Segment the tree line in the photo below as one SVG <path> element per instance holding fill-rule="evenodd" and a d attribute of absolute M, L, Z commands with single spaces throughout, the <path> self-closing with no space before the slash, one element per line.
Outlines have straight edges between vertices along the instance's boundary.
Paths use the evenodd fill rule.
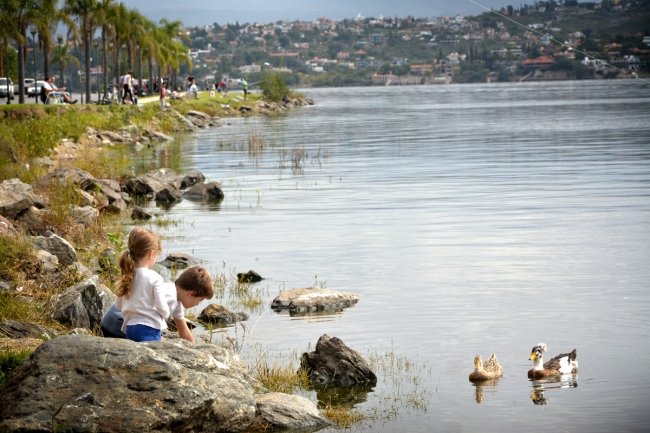
<path fill-rule="evenodd" d="M 19 103 L 25 103 L 24 89 L 25 67 L 29 42 L 27 34 L 38 35 L 38 45 L 43 55 L 44 64 L 43 70 L 45 77 L 50 76 L 50 62 L 59 63 L 63 66 L 70 59 L 66 49 L 71 45 L 82 46 L 85 77 L 90 77 L 91 46 L 101 47 L 101 64 L 104 92 L 108 86 L 108 65 L 111 60 L 113 77 L 117 80 L 126 60 L 126 69 L 134 70 L 138 78 L 142 79 L 142 63 L 144 58 L 148 64 L 149 83 L 153 83 L 154 69 L 158 76 L 171 76 L 179 71 L 180 65 L 186 63 L 191 69 L 191 61 L 188 50 L 181 40 L 190 41 L 183 29 L 183 22 L 163 19 L 155 23 L 136 10 L 114 0 L 66 0 L 59 5 L 59 0 L 0 0 L 0 61 L 2 76 L 6 76 L 6 55 L 14 44 L 17 49 L 17 57 L 19 92 Z M 57 34 L 55 39 L 56 29 L 61 25 L 66 27 L 65 44 L 61 44 L 64 35 Z M 90 79 L 85 79 L 86 99 L 91 100 Z"/>

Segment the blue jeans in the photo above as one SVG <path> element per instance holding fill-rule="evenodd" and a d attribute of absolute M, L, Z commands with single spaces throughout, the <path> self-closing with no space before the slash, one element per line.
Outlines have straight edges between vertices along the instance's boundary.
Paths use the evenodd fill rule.
<path fill-rule="evenodd" d="M 157 329 L 145 325 L 139 324 L 134 325 L 126 326 L 126 335 L 127 339 L 138 342 L 159 341 L 162 339 L 162 334 L 161 330 Z"/>

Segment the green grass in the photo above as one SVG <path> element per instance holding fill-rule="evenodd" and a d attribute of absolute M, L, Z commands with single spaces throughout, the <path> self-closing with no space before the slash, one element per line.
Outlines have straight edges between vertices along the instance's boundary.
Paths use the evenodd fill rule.
<path fill-rule="evenodd" d="M 22 275 L 27 272 L 30 273 L 35 270 L 37 262 L 34 252 L 30 243 L 26 239 L 19 237 L 10 237 L 0 236 L 0 279 L 11 281 L 15 283 L 19 283 Z"/>
<path fill-rule="evenodd" d="M 224 98 L 221 93 L 215 92 L 215 98 L 209 98 L 210 91 L 199 92 L 199 99 L 189 98 L 183 98 L 183 100 L 168 100 L 172 107 L 182 114 L 186 114 L 189 110 L 195 110 L 203 112 L 212 116 L 232 116 L 232 110 L 238 111 L 243 104 L 252 108 L 256 102 L 261 99 L 261 95 L 257 94 L 249 94 L 246 100 L 241 101 L 239 98 L 243 98 L 243 93 L 228 92 L 228 97 Z M 221 107 L 223 105 L 229 105 L 230 109 Z"/>
<path fill-rule="evenodd" d="M 0 349 L 0 389 L 3 389 L 10 376 L 11 372 L 15 369 L 24 361 L 28 358 L 32 351 L 27 349 L 19 350 L 14 350 L 9 348 Z"/>

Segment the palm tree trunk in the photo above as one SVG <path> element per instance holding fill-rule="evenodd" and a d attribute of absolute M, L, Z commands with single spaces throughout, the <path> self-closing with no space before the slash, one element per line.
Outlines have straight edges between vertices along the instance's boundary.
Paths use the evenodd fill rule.
<path fill-rule="evenodd" d="M 142 52 L 140 47 L 138 47 L 137 50 L 138 73 L 138 94 L 140 97 L 143 93 L 143 89 L 142 70 Z"/>
<path fill-rule="evenodd" d="M 128 70 L 134 71 L 133 70 L 133 52 L 132 47 L 130 41 L 127 45 L 127 60 Z"/>
<path fill-rule="evenodd" d="M 153 95 L 154 91 L 153 85 L 154 81 L 153 76 L 153 67 L 152 58 L 151 54 L 148 55 L 149 83 L 149 95 Z"/>
<path fill-rule="evenodd" d="M 105 31 L 105 26 L 102 29 L 102 65 L 103 87 L 103 96 L 105 98 L 108 84 L 107 79 L 108 81 L 107 68 L 107 41 Z"/>
<path fill-rule="evenodd" d="M 115 83 L 119 86 L 121 86 L 121 83 L 119 82 L 120 72 L 120 41 L 119 36 L 116 36 L 115 40 L 114 53 L 114 67 Z"/>
<path fill-rule="evenodd" d="M 24 87 L 25 71 L 25 53 L 26 51 L 24 43 L 18 42 L 18 75 L 19 97 L 19 103 L 24 105 L 25 101 L 25 91 Z"/>
<path fill-rule="evenodd" d="M 91 31 L 87 30 L 84 35 L 84 39 L 85 73 L 86 83 L 85 81 L 86 95 L 86 103 L 89 103 L 91 99 L 90 80 L 90 48 L 91 44 L 90 40 L 91 36 Z"/>
<path fill-rule="evenodd" d="M 44 75 L 44 79 L 47 79 L 50 75 L 50 64 L 49 60 L 50 54 L 50 44 L 46 42 L 43 47 L 43 63 Z"/>

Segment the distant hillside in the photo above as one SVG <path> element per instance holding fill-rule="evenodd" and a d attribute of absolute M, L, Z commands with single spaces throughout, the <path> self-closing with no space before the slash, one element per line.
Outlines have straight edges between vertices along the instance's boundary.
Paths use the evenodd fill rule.
<path fill-rule="evenodd" d="M 589 30 L 592 36 L 623 34 L 639 34 L 650 35 L 650 2 L 645 2 L 630 9 L 614 10 L 607 11 L 603 10 L 582 10 L 578 13 L 561 13 L 555 12 L 533 13 L 524 16 L 510 17 L 516 22 L 526 26 L 530 24 L 552 22 L 553 27 L 561 28 L 561 33 L 564 34 Z M 492 20 L 497 19 L 502 20 L 492 12 L 487 12 L 481 15 L 481 19 Z M 504 22 L 510 30 L 515 31 L 516 24 Z"/>

